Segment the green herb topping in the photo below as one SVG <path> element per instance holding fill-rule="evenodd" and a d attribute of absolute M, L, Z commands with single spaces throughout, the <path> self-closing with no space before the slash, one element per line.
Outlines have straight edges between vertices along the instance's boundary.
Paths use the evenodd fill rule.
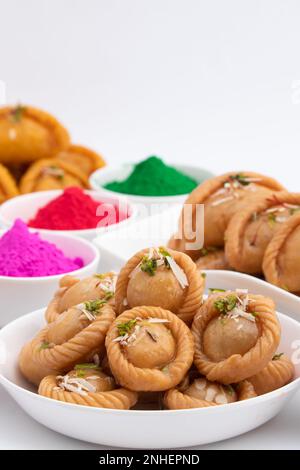
<path fill-rule="evenodd" d="M 234 309 L 237 305 L 238 301 L 237 296 L 233 295 L 228 295 L 227 297 L 221 298 L 215 301 L 214 304 L 215 308 L 222 314 L 225 315 Z"/>
<path fill-rule="evenodd" d="M 146 273 L 150 276 L 154 276 L 155 272 L 157 268 L 157 260 L 153 259 L 149 259 L 148 256 L 144 256 L 142 259 L 140 268 L 141 270 L 142 271 Z"/>
<path fill-rule="evenodd" d="M 242 185 L 243 186 L 248 186 L 250 183 L 245 175 L 241 174 L 237 174 L 235 175 L 231 175 L 230 178 L 232 181 L 236 181 Z"/>
<path fill-rule="evenodd" d="M 51 345 L 49 342 L 45 341 L 43 342 L 42 342 L 39 348 L 39 350 L 43 350 L 48 349 L 52 346 Z"/>
<path fill-rule="evenodd" d="M 20 122 L 22 118 L 25 111 L 26 111 L 26 107 L 19 105 L 18 104 L 11 112 L 11 117 L 12 121 L 16 123 Z"/>
<path fill-rule="evenodd" d="M 277 353 L 279 354 L 275 354 L 272 359 L 274 361 L 278 360 L 285 354 L 283 353 Z"/>
<path fill-rule="evenodd" d="M 114 294 L 112 291 L 107 291 L 109 292 L 106 292 L 103 298 L 90 301 L 87 301 L 83 303 L 86 310 L 91 313 L 96 313 L 112 298 Z"/>
<path fill-rule="evenodd" d="M 132 329 L 136 324 L 137 323 L 137 319 L 132 319 L 127 322 L 118 324 L 117 326 L 118 330 L 120 336 L 125 336 L 125 335 L 130 333 Z"/>
<path fill-rule="evenodd" d="M 75 365 L 74 370 L 91 370 L 89 369 L 98 370 L 99 368 L 99 366 L 93 363 L 83 363 Z"/>
<path fill-rule="evenodd" d="M 207 274 L 203 272 L 201 272 L 201 276 L 204 280 L 207 276 Z"/>
<path fill-rule="evenodd" d="M 209 288 L 209 291 L 212 295 L 212 293 L 225 292 L 227 291 L 225 289 L 213 288 Z"/>
<path fill-rule="evenodd" d="M 271 226 L 272 226 L 276 223 L 277 219 L 276 218 L 276 214 L 274 213 L 269 213 L 268 216 L 268 221 Z"/>

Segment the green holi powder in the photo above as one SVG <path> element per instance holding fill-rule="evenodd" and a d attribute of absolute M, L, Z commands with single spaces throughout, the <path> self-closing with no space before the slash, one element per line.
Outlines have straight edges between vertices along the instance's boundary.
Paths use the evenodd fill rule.
<path fill-rule="evenodd" d="M 131 174 L 124 181 L 114 181 L 107 183 L 104 187 L 109 190 L 116 192 L 127 194 L 145 196 L 171 196 L 184 194 L 188 194 L 198 185 L 197 181 L 193 179 L 172 167 L 167 165 L 159 158 L 155 156 L 151 156 L 145 160 L 135 165 L 135 166 Z"/>

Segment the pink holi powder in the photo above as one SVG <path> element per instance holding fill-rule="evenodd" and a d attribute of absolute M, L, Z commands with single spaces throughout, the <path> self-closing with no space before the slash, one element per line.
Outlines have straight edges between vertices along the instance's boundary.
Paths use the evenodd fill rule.
<path fill-rule="evenodd" d="M 10 230 L 5 233 L 0 240 L 0 275 L 4 276 L 19 277 L 37 277 L 61 274 L 73 271 L 82 267 L 84 263 L 81 258 L 70 259 L 65 256 L 62 251 L 53 244 L 41 239 L 38 233 L 31 233 L 23 222 L 18 219 Z"/>

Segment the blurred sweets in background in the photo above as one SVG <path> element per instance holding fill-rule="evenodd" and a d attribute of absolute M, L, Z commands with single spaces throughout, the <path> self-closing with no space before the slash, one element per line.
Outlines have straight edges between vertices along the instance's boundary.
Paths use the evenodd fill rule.
<path fill-rule="evenodd" d="M 18 194 L 51 189 L 63 189 L 70 186 L 89 187 L 88 178 L 93 171 L 104 166 L 105 162 L 101 156 L 95 152 L 82 146 L 72 144 L 68 132 L 57 119 L 44 111 L 28 106 L 17 105 L 0 108 L 0 180 L 1 184 L 0 197 L 0 203 Z"/>

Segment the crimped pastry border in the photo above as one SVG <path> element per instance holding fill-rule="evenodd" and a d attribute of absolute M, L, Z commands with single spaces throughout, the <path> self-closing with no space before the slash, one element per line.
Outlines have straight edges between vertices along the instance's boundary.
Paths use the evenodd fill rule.
<path fill-rule="evenodd" d="M 278 230 L 268 245 L 264 255 L 263 264 L 263 272 L 265 276 L 267 281 L 277 286 L 282 288 L 286 288 L 286 287 L 280 278 L 280 274 L 278 268 L 278 258 L 285 243 L 288 238 L 292 233 L 300 224 L 300 214 L 296 213 L 287 220 Z"/>
<path fill-rule="evenodd" d="M 168 250 L 170 254 L 178 265 L 183 269 L 188 279 L 189 284 L 186 289 L 186 294 L 182 305 L 175 313 L 180 319 L 187 323 L 191 323 L 195 313 L 202 303 L 202 298 L 205 282 L 199 273 L 195 264 L 188 256 L 182 253 L 171 250 Z M 124 300 L 126 299 L 128 283 L 130 278 L 130 274 L 148 252 L 149 248 L 140 251 L 130 258 L 121 270 L 117 280 L 115 296 L 115 306 L 117 314 L 119 314 L 126 310 L 128 307 L 124 306 Z"/>
<path fill-rule="evenodd" d="M 121 388 L 115 390 L 103 392 L 89 392 L 85 397 L 75 392 L 60 390 L 56 390 L 57 385 L 56 376 L 51 375 L 43 378 L 39 386 L 38 391 L 39 395 L 59 401 L 74 404 L 94 407 L 114 409 L 120 409 L 127 410 L 136 404 L 138 397 L 138 393 Z"/>
<path fill-rule="evenodd" d="M 106 346 L 108 359 L 111 370 L 116 379 L 122 386 L 131 390 L 140 391 L 164 391 L 177 385 L 183 378 L 193 363 L 194 345 L 193 337 L 189 329 L 182 320 L 172 313 L 159 307 L 142 306 L 133 308 L 122 313 L 114 322 L 110 328 L 106 338 Z M 176 342 L 176 355 L 172 362 L 168 365 L 168 374 L 158 369 L 142 368 L 136 367 L 129 362 L 123 353 L 120 343 L 114 341 L 119 335 L 117 327 L 118 323 L 127 322 L 137 317 L 144 318 L 160 318 L 170 320 L 166 325 L 171 331 Z"/>
<path fill-rule="evenodd" d="M 195 217 L 196 207 L 197 204 L 202 204 L 226 182 L 229 177 L 241 173 L 250 178 L 258 178 L 261 180 L 255 184 L 265 187 L 275 191 L 281 191 L 286 189 L 281 184 L 274 179 L 254 172 L 245 171 L 235 172 L 229 172 L 222 175 L 211 178 L 205 181 L 192 191 L 183 205 L 192 205 L 191 215 L 193 221 Z M 187 231 L 181 228 L 189 228 L 193 225 L 190 220 L 186 221 L 184 219 L 184 206 L 179 218 L 178 233 L 183 236 L 181 238 L 177 238 L 175 233 L 168 242 L 168 247 L 175 249 L 182 252 L 187 253 L 195 260 L 199 255 L 199 250 L 188 251 L 185 247 L 187 241 L 184 237 L 184 233 Z M 193 240 L 188 240 L 189 244 L 193 242 Z"/>
<path fill-rule="evenodd" d="M 19 359 L 19 366 L 22 373 L 29 381 L 38 384 L 43 377 L 50 374 L 44 374 L 45 370 L 51 370 L 59 373 L 71 369 L 73 365 L 79 362 L 92 352 L 99 349 L 104 343 L 106 334 L 111 324 L 115 318 L 115 313 L 111 306 L 107 304 L 102 307 L 101 313 L 97 319 L 68 341 L 61 345 L 56 345 L 52 348 L 40 349 L 41 343 L 45 340 L 48 327 L 46 327 L 39 332 L 35 338 L 25 345 L 21 351 Z"/>
<path fill-rule="evenodd" d="M 267 393 L 280 388 L 290 382 L 293 378 L 295 371 L 294 366 L 288 356 L 284 354 L 283 356 L 276 360 L 272 360 L 268 363 L 266 367 L 256 374 L 248 379 L 252 384 L 257 394 L 260 395 Z"/>
<path fill-rule="evenodd" d="M 33 192 L 35 189 L 35 184 L 38 179 L 40 175 L 41 170 L 45 167 L 50 166 L 55 166 L 63 170 L 68 173 L 75 178 L 81 183 L 84 188 L 89 188 L 88 177 L 82 173 L 83 172 L 74 165 L 54 157 L 52 158 L 47 158 L 39 159 L 33 162 L 22 177 L 20 181 L 20 192 L 23 193 Z"/>
<path fill-rule="evenodd" d="M 164 394 L 164 403 L 167 408 L 175 410 L 180 409 L 201 408 L 213 406 L 221 406 L 213 402 L 199 399 L 188 395 L 180 391 L 176 388 L 172 388 Z M 242 401 L 248 399 L 256 397 L 257 395 L 252 384 L 248 381 L 244 380 L 238 384 L 238 401 Z"/>
<path fill-rule="evenodd" d="M 247 272 L 247 256 L 243 257 L 244 234 L 247 226 L 251 220 L 253 213 L 260 213 L 272 207 L 283 203 L 296 204 L 300 204 L 300 193 L 289 193 L 285 190 L 280 192 L 276 192 L 272 197 L 264 196 L 255 198 L 253 202 L 248 207 L 237 213 L 231 218 L 225 234 L 225 254 L 230 265 L 238 271 Z M 278 227 L 277 231 L 281 229 Z"/>
<path fill-rule="evenodd" d="M 59 282 L 59 289 L 55 292 L 54 296 L 47 307 L 45 314 L 45 318 L 47 323 L 51 323 L 57 319 L 60 315 L 62 313 L 58 311 L 58 305 L 62 297 L 67 290 L 74 285 L 80 281 L 79 279 L 74 277 L 70 275 L 64 275 Z"/>
<path fill-rule="evenodd" d="M 254 375 L 267 365 L 272 358 L 278 346 L 280 339 L 280 325 L 275 312 L 274 302 L 269 298 L 258 295 L 248 295 L 252 301 L 249 305 L 249 310 L 258 314 L 261 330 L 261 334 L 257 341 L 256 345 L 252 348 L 244 355 L 236 354 L 220 362 L 212 362 L 204 353 L 202 347 L 202 341 L 203 333 L 210 320 L 219 315 L 219 311 L 213 306 L 216 299 L 237 293 L 231 291 L 224 293 L 211 295 L 200 308 L 194 319 L 192 327 L 192 332 L 194 336 L 195 346 L 195 351 L 194 362 L 200 373 L 206 376 L 208 380 L 228 384 L 237 383 Z"/>

